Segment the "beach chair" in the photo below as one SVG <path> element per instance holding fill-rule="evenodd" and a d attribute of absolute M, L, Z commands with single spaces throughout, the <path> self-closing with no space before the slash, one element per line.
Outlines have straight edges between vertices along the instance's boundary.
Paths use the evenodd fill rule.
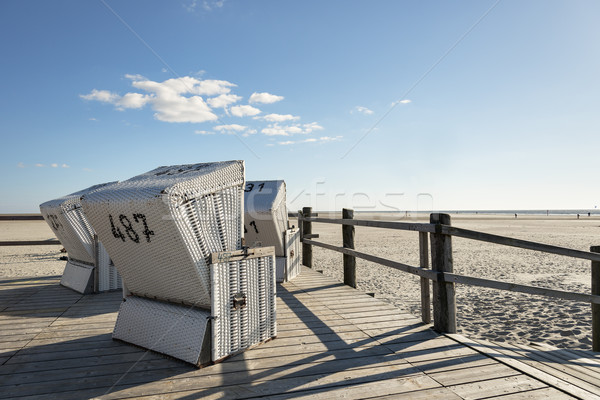
<path fill-rule="evenodd" d="M 113 334 L 113 338 L 166 354 L 198 366 L 222 359 L 275 336 L 275 264 L 273 248 L 242 249 L 244 168 L 243 160 L 162 167 L 82 197 L 83 208 L 117 266 L 129 294 L 121 305 Z"/>
<path fill-rule="evenodd" d="M 290 228 L 289 223 L 286 204 L 286 183 L 282 180 L 264 180 L 262 181 L 247 181 L 244 190 L 244 236 L 246 245 L 250 247 L 263 246 L 274 246 L 276 256 L 276 278 L 278 282 L 285 282 L 290 280 L 300 273 L 300 235 L 298 227 Z"/>
<path fill-rule="evenodd" d="M 117 182 L 112 182 L 93 186 L 57 199 L 46 202 L 40 205 L 40 210 L 45 220 L 51 228 L 67 252 L 68 258 L 60 283 L 64 286 L 83 294 L 119 289 L 122 285 L 121 279 L 102 243 L 98 239 L 94 230 L 91 226 L 82 209 L 80 201 L 81 196 L 98 189 L 112 185 Z"/>

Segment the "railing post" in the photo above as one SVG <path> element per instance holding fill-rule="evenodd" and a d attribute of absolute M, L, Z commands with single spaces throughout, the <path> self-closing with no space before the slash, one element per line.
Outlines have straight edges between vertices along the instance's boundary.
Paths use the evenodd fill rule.
<path fill-rule="evenodd" d="M 312 207 L 303 207 L 302 212 L 303 217 L 302 224 L 302 236 L 308 235 L 312 234 L 312 222 L 304 220 L 306 218 L 310 218 L 312 215 Z M 303 265 L 308 266 L 306 267 L 312 268 L 312 246 L 306 243 L 302 243 L 302 261 Z"/>
<path fill-rule="evenodd" d="M 596 352 L 600 352 L 600 304 L 592 303 L 592 350 Z M 591 295 L 600 295 L 600 261 L 591 261 Z M 590 252 L 600 253 L 600 246 L 590 246 Z"/>
<path fill-rule="evenodd" d="M 344 284 L 356 288 L 356 259 L 354 256 L 343 254 L 344 280 Z M 354 250 L 355 226 L 353 225 L 342 225 L 342 231 L 343 247 Z M 353 219 L 354 210 L 343 208 L 342 211 L 342 219 Z"/>
<path fill-rule="evenodd" d="M 433 283 L 434 326 L 434 330 L 445 333 L 456 333 L 457 325 L 456 316 L 455 290 L 453 282 L 445 282 L 441 273 L 438 280 Z M 451 236 L 442 234 L 436 229 L 436 233 L 431 233 L 431 247 L 432 269 L 438 272 L 453 272 L 452 251 Z M 430 223 L 435 224 L 451 225 L 451 220 L 449 214 L 443 214 L 435 213 L 430 215 Z"/>
<path fill-rule="evenodd" d="M 421 312 L 422 322 L 427 324 L 431 323 L 431 311 L 430 284 L 429 279 L 422 277 L 420 278 L 421 292 Z M 420 263 L 420 267 L 424 269 L 429 269 L 429 244 L 427 232 L 419 232 L 419 245 Z"/>

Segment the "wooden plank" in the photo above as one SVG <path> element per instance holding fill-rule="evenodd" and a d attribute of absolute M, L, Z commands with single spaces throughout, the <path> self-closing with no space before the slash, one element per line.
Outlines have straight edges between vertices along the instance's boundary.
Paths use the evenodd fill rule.
<path fill-rule="evenodd" d="M 402 271 L 433 280 L 437 280 L 437 273 L 430 270 L 423 269 L 406 264 L 389 260 L 353 250 L 311 240 L 305 239 L 302 243 L 324 248 L 346 254 L 372 262 L 387 266 Z"/>
<path fill-rule="evenodd" d="M 592 350 L 596 352 L 600 352 L 600 304 L 592 304 Z M 591 261 L 591 295 L 600 295 L 600 261 Z M 600 253 L 600 246 L 590 246 L 590 252 L 596 253 Z"/>
<path fill-rule="evenodd" d="M 579 398 L 592 399 L 600 400 L 600 397 L 598 388 L 589 387 L 588 390 L 581 387 L 579 383 L 574 384 L 556 375 L 556 370 L 545 368 L 542 364 L 538 363 L 531 365 L 519 354 L 515 352 L 508 351 L 497 345 L 489 345 L 482 341 L 476 341 L 457 334 L 445 334 L 449 337 L 455 340 L 459 343 L 464 344 L 477 351 L 487 355 L 492 358 L 517 370 L 543 382 L 548 385 Z"/>
<path fill-rule="evenodd" d="M 600 304 L 600 295 L 594 295 L 575 293 L 552 289 L 542 288 L 531 286 L 497 281 L 493 280 L 461 275 L 450 273 L 443 273 L 444 279 L 450 282 L 470 285 L 514 292 L 551 297 L 596 304 Z"/>
<path fill-rule="evenodd" d="M 411 391 L 402 393 L 397 393 L 389 395 L 377 396 L 372 399 L 385 400 L 429 400 L 433 399 L 456 400 L 462 400 L 461 398 L 449 389 L 441 387 L 440 388 L 436 388 L 416 390 Z"/>
<path fill-rule="evenodd" d="M 537 399 L 542 400 L 561 400 L 572 399 L 577 398 L 551 387 L 516 393 L 505 395 L 500 398 L 503 400 L 533 400 Z"/>
<path fill-rule="evenodd" d="M 509 394 L 523 394 L 536 389 L 546 388 L 548 386 L 537 380 L 522 374 L 508 377 L 500 377 L 492 379 L 481 379 L 475 382 L 464 383 L 451 386 L 450 389 L 464 399 L 477 399 L 483 396 L 488 397 L 503 396 Z M 552 399 L 556 398 L 555 395 L 561 395 L 565 394 L 555 389 L 548 398 Z M 473 377 L 482 378 L 479 374 L 479 370 L 472 370 Z"/>
<path fill-rule="evenodd" d="M 47 245 L 61 245 L 60 241 L 58 240 L 38 240 L 36 241 L 0 241 L 0 247 L 3 246 L 26 246 Z"/>
<path fill-rule="evenodd" d="M 40 214 L 0 214 L 0 221 L 14 221 L 35 220 L 44 220 L 43 216 Z"/>
<path fill-rule="evenodd" d="M 435 232 L 436 226 L 432 224 L 422 223 L 412 223 L 388 221 L 366 220 L 359 220 L 345 221 L 344 219 L 326 218 L 303 218 L 303 220 L 319 223 L 337 224 L 341 225 L 344 224 L 358 226 L 399 230 L 423 232 L 431 233 Z"/>
<path fill-rule="evenodd" d="M 376 399 L 387 398 L 400 399 L 404 398 L 411 399 L 425 399 L 429 400 L 433 398 L 446 399 L 461 399 L 450 390 L 446 388 L 434 387 L 432 389 L 433 382 L 420 376 L 413 379 L 410 386 L 400 385 L 387 381 L 375 382 L 371 382 L 349 386 L 344 386 L 337 388 L 307 390 L 300 393 L 292 393 L 270 396 L 268 398 L 272 400 L 295 399 L 311 399 L 319 400 L 344 399 Z"/>
<path fill-rule="evenodd" d="M 421 295 L 421 318 L 423 323 L 431 323 L 431 303 L 430 282 L 428 278 L 420 277 Z M 429 269 L 429 249 L 428 236 L 426 232 L 419 232 L 419 250 L 420 268 L 425 269 Z"/>
<path fill-rule="evenodd" d="M 312 207 L 303 207 L 301 216 L 299 218 L 300 232 L 300 236 L 302 244 L 302 264 L 308 268 L 312 268 L 313 262 L 313 253 L 311 245 L 307 243 L 307 239 L 305 239 L 305 235 L 312 235 L 312 223 L 308 220 L 312 213 Z"/>
<path fill-rule="evenodd" d="M 75 368 L 104 365 L 108 365 L 118 363 L 134 363 L 140 360 L 140 356 L 144 355 L 144 359 L 164 359 L 164 356 L 155 353 L 137 349 L 138 351 L 130 353 L 114 355 L 100 356 L 92 358 L 83 358 L 64 360 L 52 360 L 36 363 L 14 364 L 5 364 L 0 367 L 0 375 L 19 373 L 33 373 L 38 371 L 55 370 L 64 370 L 67 375 L 70 368 Z"/>
<path fill-rule="evenodd" d="M 501 363 L 490 364 L 477 366 L 466 369 L 457 369 L 428 373 L 428 375 L 432 377 L 441 384 L 448 387 L 458 385 L 468 384 L 476 382 L 486 381 L 496 379 L 517 376 L 523 376 L 522 373 Z M 541 383 L 536 387 L 542 387 L 547 385 Z"/>
<path fill-rule="evenodd" d="M 565 380 L 576 383 L 576 382 L 583 381 L 595 387 L 600 389 L 600 374 L 592 369 L 572 362 L 568 362 L 562 358 L 556 356 L 552 351 L 541 351 L 533 349 L 528 346 L 524 346 L 516 343 L 509 346 L 504 347 L 510 350 L 522 355 L 522 356 L 538 362 L 546 366 L 553 368 L 562 373 L 561 375 Z M 498 344 L 490 342 L 497 346 Z M 574 379 L 570 379 L 571 375 Z"/>
<path fill-rule="evenodd" d="M 442 226 L 440 233 L 474 240 L 531 250 L 547 253 L 595 261 L 600 261 L 600 254 L 596 253 L 571 249 L 558 246 L 544 244 L 518 239 L 469 230 L 450 226 Z"/>
<path fill-rule="evenodd" d="M 345 368 L 335 362 L 318 364 L 307 371 L 303 371 L 305 366 L 293 367 L 288 370 L 275 371 L 274 375 L 255 370 L 247 371 L 247 375 L 237 374 L 213 377 L 209 380 L 201 376 L 181 379 L 174 378 L 168 381 L 175 383 L 177 390 L 187 391 L 191 390 L 198 391 L 196 396 L 206 399 L 237 399 L 243 393 L 254 396 L 270 396 L 275 394 L 296 392 L 301 393 L 308 390 L 317 389 L 323 391 L 335 388 L 353 386 L 358 384 L 388 380 L 388 385 L 397 386 L 399 381 L 406 390 L 416 378 L 423 383 L 415 388 L 423 387 L 429 381 L 429 387 L 440 386 L 436 382 L 409 366 L 401 367 L 396 364 L 384 363 L 374 363 L 366 366 Z M 125 397 L 123 396 L 139 397 L 147 395 L 163 398 L 180 398 L 182 393 L 169 393 L 163 382 L 152 382 L 141 387 L 137 386 L 121 389 L 117 385 L 115 393 L 102 397 L 108 399 Z"/>
<path fill-rule="evenodd" d="M 344 284 L 353 288 L 357 288 L 356 267 L 356 258 L 347 254 L 343 254 L 343 268 Z M 344 248 L 354 249 L 355 229 L 353 225 L 344 224 L 342 227 L 342 239 Z M 354 218 L 354 210 L 344 208 L 342 211 L 342 218 L 350 220 Z"/>

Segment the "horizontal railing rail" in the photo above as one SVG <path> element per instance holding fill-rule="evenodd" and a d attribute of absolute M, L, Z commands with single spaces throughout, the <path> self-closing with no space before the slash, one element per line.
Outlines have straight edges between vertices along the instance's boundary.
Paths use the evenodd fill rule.
<path fill-rule="evenodd" d="M 59 245 L 61 244 L 59 240 L 40 240 L 36 241 L 0 241 L 0 246 L 22 246 L 43 245 Z"/>

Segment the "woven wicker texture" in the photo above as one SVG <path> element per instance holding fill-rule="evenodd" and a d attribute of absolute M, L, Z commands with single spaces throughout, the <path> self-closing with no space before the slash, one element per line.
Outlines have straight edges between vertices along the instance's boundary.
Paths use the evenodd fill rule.
<path fill-rule="evenodd" d="M 250 181 L 246 182 L 244 192 L 244 235 L 246 243 L 249 247 L 260 246 L 274 246 L 276 256 L 285 256 L 284 243 L 284 233 L 288 226 L 288 220 L 286 204 L 286 186 L 284 180 L 272 181 Z"/>
<path fill-rule="evenodd" d="M 215 318 L 212 325 L 213 332 L 212 355 L 213 361 L 217 361 L 227 356 L 245 349 L 276 336 L 276 316 L 275 261 L 273 256 L 266 256 L 222 263 L 212 264 L 211 272 L 213 285 L 213 302 L 212 313 Z M 237 293 L 245 297 L 245 305 L 237 308 L 234 305 L 234 297 Z"/>
<path fill-rule="evenodd" d="M 40 210 L 44 218 L 68 253 L 69 257 L 84 263 L 94 265 L 94 231 L 83 212 L 80 201 L 81 196 L 87 194 L 104 187 L 114 184 L 116 182 L 111 182 L 92 186 L 83 190 L 67 195 L 57 199 L 48 201 L 40 205 Z"/>
<path fill-rule="evenodd" d="M 93 186 L 57 199 L 46 202 L 40 205 L 40 209 L 45 220 L 52 229 L 67 251 L 71 268 L 68 264 L 61 283 L 83 294 L 82 286 L 88 288 L 82 283 L 89 271 L 85 270 L 78 271 L 76 266 L 98 266 L 98 291 L 105 291 L 121 288 L 121 280 L 111 262 L 110 257 L 101 243 L 95 243 L 94 237 L 96 233 L 89 222 L 81 206 L 81 196 L 91 193 L 96 190 L 115 184 L 117 182 L 111 182 Z M 97 265 L 96 264 L 96 257 L 93 251 L 97 251 Z"/>
<path fill-rule="evenodd" d="M 113 338 L 122 340 L 161 353 L 166 354 L 193 364 L 197 364 L 202 348 L 202 343 L 210 314 L 208 311 L 196 309 L 192 307 L 165 303 L 132 296 L 122 303 L 113 333 Z"/>
<path fill-rule="evenodd" d="M 83 209 L 130 291 L 137 296 L 154 298 L 206 308 L 210 308 L 210 274 L 208 266 L 208 258 L 212 252 L 235 250 L 241 247 L 244 171 L 243 160 L 211 163 L 162 167 L 84 196 L 82 200 Z"/>

